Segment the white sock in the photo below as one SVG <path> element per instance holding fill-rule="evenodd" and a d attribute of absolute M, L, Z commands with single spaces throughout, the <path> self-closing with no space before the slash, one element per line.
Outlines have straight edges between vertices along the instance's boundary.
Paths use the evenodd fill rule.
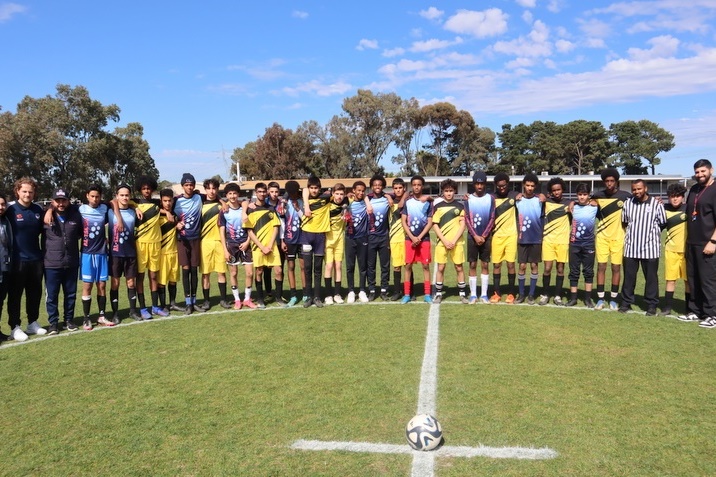
<path fill-rule="evenodd" d="M 481 274 L 481 296 L 487 296 L 488 290 L 489 274 Z"/>
<path fill-rule="evenodd" d="M 478 296 L 476 295 L 477 281 L 477 277 L 475 276 L 469 276 L 469 281 L 470 295 L 473 296 Z"/>

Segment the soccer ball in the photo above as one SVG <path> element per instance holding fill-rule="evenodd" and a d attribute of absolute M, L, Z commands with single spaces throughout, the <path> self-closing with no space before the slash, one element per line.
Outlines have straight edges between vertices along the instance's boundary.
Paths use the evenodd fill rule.
<path fill-rule="evenodd" d="M 416 450 L 429 451 L 434 449 L 439 445 L 442 440 L 442 429 L 440 424 L 434 416 L 427 414 L 420 414 L 413 417 L 408 423 L 406 427 L 406 438 L 410 446 Z"/>

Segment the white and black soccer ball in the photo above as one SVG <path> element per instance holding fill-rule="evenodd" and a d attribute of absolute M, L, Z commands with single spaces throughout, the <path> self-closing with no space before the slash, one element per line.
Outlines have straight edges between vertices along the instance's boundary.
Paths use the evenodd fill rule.
<path fill-rule="evenodd" d="M 416 450 L 429 451 L 435 449 L 439 445 L 442 440 L 442 429 L 440 424 L 434 416 L 427 414 L 420 414 L 413 417 L 408 423 L 406 427 L 406 438 L 410 446 Z"/>

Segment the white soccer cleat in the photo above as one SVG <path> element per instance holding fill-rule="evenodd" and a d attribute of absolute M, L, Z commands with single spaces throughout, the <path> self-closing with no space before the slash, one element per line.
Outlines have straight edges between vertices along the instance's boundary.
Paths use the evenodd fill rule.
<path fill-rule="evenodd" d="M 28 325 L 25 333 L 29 335 L 31 334 L 40 335 L 45 335 L 47 332 L 47 330 L 41 327 L 37 322 L 38 321 L 34 321 Z"/>
<path fill-rule="evenodd" d="M 360 291 L 359 294 L 359 300 L 361 303 L 365 303 L 369 302 L 368 296 L 367 295 L 364 291 Z"/>
<path fill-rule="evenodd" d="M 339 295 L 337 294 L 333 296 L 333 301 L 337 304 L 343 304 L 344 302 L 343 298 Z"/>

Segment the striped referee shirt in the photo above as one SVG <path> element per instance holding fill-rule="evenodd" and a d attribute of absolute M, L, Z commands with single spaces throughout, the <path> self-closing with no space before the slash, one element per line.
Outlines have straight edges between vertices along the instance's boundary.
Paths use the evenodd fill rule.
<path fill-rule="evenodd" d="M 666 224 L 666 214 L 663 204 L 648 195 L 646 201 L 640 202 L 633 197 L 627 200 L 622 211 L 622 221 L 626 226 L 626 233 L 624 247 L 624 257 L 639 259 L 656 259 L 660 258 L 661 236 L 661 225 Z"/>

